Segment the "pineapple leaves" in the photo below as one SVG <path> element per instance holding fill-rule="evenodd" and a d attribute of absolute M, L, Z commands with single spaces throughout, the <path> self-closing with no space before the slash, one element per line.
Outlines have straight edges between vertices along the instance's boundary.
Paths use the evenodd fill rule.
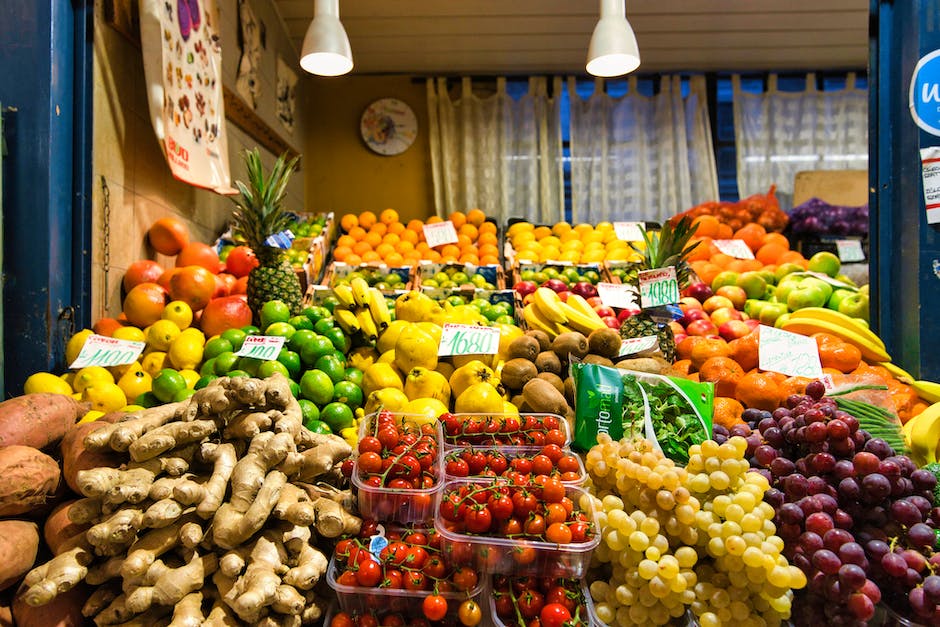
<path fill-rule="evenodd" d="M 266 238 L 273 234 L 284 230 L 291 223 L 291 218 L 281 207 L 290 178 L 297 166 L 299 156 L 288 160 L 285 153 L 279 156 L 266 177 L 259 149 L 257 148 L 243 152 L 248 182 L 236 181 L 235 184 L 241 196 L 232 199 L 236 206 L 233 212 L 234 230 L 248 241 L 251 247 L 257 249 L 263 246 Z"/>

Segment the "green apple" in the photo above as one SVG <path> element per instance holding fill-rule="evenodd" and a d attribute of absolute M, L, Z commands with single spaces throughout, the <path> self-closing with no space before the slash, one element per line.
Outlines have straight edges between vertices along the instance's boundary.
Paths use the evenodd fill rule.
<path fill-rule="evenodd" d="M 838 256 L 831 252 L 825 251 L 820 251 L 812 256 L 808 261 L 808 270 L 812 272 L 820 272 L 834 278 L 839 272 L 841 268 L 841 262 Z"/>
<path fill-rule="evenodd" d="M 718 288 L 728 285 L 736 285 L 739 275 L 739 273 L 732 271 L 722 271 L 715 276 L 710 286 L 713 292 L 717 292 Z"/>
<path fill-rule="evenodd" d="M 820 279 L 813 277 L 805 277 L 798 285 L 798 289 L 811 286 L 822 290 L 825 294 L 825 301 L 827 301 L 833 290 L 833 286 Z"/>
<path fill-rule="evenodd" d="M 790 290 L 786 300 L 787 306 L 790 311 L 796 311 L 808 307 L 822 307 L 827 301 L 831 290 L 825 290 L 817 284 L 822 282 L 813 279 L 814 282 L 807 282 L 809 279 L 799 282 L 796 288 Z"/>
<path fill-rule="evenodd" d="M 798 264 L 790 262 L 786 262 L 778 266 L 774 272 L 778 284 L 787 275 L 797 272 L 803 272 L 804 268 Z"/>
<path fill-rule="evenodd" d="M 832 293 L 827 301 L 826 306 L 828 308 L 837 311 L 839 310 L 839 305 L 842 300 L 857 293 L 852 290 L 837 288 Z"/>
<path fill-rule="evenodd" d="M 764 300 L 754 299 L 747 299 L 744 306 L 744 312 L 747 314 L 749 318 L 758 319 L 761 311 L 768 302 Z"/>
<path fill-rule="evenodd" d="M 764 325 L 773 326 L 779 317 L 787 313 L 787 305 L 783 303 L 766 303 L 760 310 L 758 318 L 759 322 Z"/>
<path fill-rule="evenodd" d="M 748 271 L 741 274 L 737 277 L 737 285 L 745 290 L 748 298 L 762 298 L 767 288 L 766 280 L 757 272 L 753 271 Z"/>
<path fill-rule="evenodd" d="M 866 295 L 870 295 L 870 284 L 866 283 L 859 288 L 859 292 L 864 294 Z"/>
<path fill-rule="evenodd" d="M 768 270 L 760 270 L 756 271 L 759 275 L 763 277 L 768 286 L 771 285 L 775 285 L 777 282 L 777 278 L 774 273 Z"/>
<path fill-rule="evenodd" d="M 796 288 L 802 279 L 801 277 L 796 277 L 790 276 L 788 277 L 784 277 L 775 287 L 774 295 L 777 301 L 780 302 L 785 303 L 790 292 L 791 291 Z"/>
<path fill-rule="evenodd" d="M 776 295 L 776 286 L 772 284 L 767 284 L 764 294 L 762 298 L 773 302 L 777 302 Z"/>
<path fill-rule="evenodd" d="M 868 321 L 869 317 L 869 295 L 860 293 L 854 293 L 849 296 L 841 300 L 838 306 L 839 312 L 851 317 Z"/>

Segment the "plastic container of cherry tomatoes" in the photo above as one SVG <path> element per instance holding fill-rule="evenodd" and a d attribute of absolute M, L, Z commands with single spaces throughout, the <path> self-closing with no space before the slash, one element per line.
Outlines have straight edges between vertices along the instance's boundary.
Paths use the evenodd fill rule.
<path fill-rule="evenodd" d="M 385 522 L 395 522 L 403 524 L 423 523 L 433 517 L 435 509 L 435 496 L 440 490 L 444 478 L 442 466 L 443 452 L 441 424 L 436 420 L 432 425 L 437 446 L 438 454 L 429 471 L 433 484 L 426 488 L 395 488 L 368 485 L 365 478 L 360 476 L 358 454 L 354 460 L 351 482 L 356 490 L 360 515 L 364 518 L 371 518 Z M 418 428 L 421 423 L 427 420 L 425 416 L 397 413 L 393 413 L 400 423 L 411 428 Z M 359 437 L 360 441 L 366 436 L 371 434 L 376 414 L 370 414 L 363 418 L 360 425 Z"/>
<path fill-rule="evenodd" d="M 593 533 L 592 537 L 584 542 L 564 544 L 557 544 L 544 540 L 507 538 L 494 534 L 468 534 L 457 531 L 452 524 L 436 514 L 434 518 L 434 525 L 441 537 L 441 552 L 456 565 L 467 564 L 475 566 L 478 571 L 486 574 L 535 575 L 546 577 L 580 578 L 586 573 L 593 552 L 600 542 L 599 527 L 593 501 L 588 498 L 585 512 Z M 469 483 L 485 484 L 496 482 L 492 479 L 454 479 L 445 482 L 435 499 L 435 514 L 439 511 L 445 495 L 451 491 Z M 581 497 L 588 493 L 582 487 L 565 486 L 566 495 L 580 508 Z"/>
<path fill-rule="evenodd" d="M 498 452 L 505 456 L 510 463 L 512 459 L 520 457 L 532 457 L 541 453 L 543 447 L 535 446 L 463 446 L 461 447 L 445 447 L 443 464 L 445 480 L 468 478 L 475 479 L 488 477 L 488 475 L 469 475 L 465 477 L 450 474 L 447 467 L 448 459 L 452 454 L 458 454 L 468 450 L 486 453 L 493 452 Z M 579 475 L 577 480 L 562 481 L 563 485 L 580 487 L 587 481 L 587 473 L 583 461 L 580 455 L 572 451 L 567 447 L 562 447 L 563 452 L 577 460 L 578 468 L 575 472 Z M 537 474 L 533 472 L 532 477 Z"/>
<path fill-rule="evenodd" d="M 596 615 L 586 579 L 582 579 L 580 589 L 586 610 L 584 616 L 579 616 L 579 621 L 569 623 L 574 627 L 605 627 L 606 624 L 599 620 Z M 488 582 L 487 589 L 489 600 L 488 612 L 493 627 L 507 627 L 507 623 L 503 622 L 497 613 L 496 602 L 496 595 L 493 589 L 492 582 L 492 577 L 490 577 Z M 325 627 L 329 627 L 329 623 L 324 623 Z M 514 622 L 509 624 L 518 624 Z"/>
<path fill-rule="evenodd" d="M 467 437 L 455 436 L 448 436 L 445 428 L 442 434 L 446 451 L 455 448 L 464 448 L 468 446 L 481 447 L 528 446 L 541 446 L 542 444 L 530 441 L 513 444 L 503 438 L 509 434 L 498 433 L 489 436 L 484 432 L 477 434 L 471 434 Z M 513 415 L 521 421 L 528 417 L 540 418 L 551 417 L 557 421 L 559 429 L 564 436 L 564 442 L 557 443 L 564 448 L 570 447 L 572 439 L 570 426 L 566 418 L 557 414 L 541 413 L 524 413 L 517 416 Z M 462 422 L 471 419 L 478 419 L 485 422 L 491 419 L 497 421 L 512 416 L 508 414 L 463 413 L 451 413 Z"/>

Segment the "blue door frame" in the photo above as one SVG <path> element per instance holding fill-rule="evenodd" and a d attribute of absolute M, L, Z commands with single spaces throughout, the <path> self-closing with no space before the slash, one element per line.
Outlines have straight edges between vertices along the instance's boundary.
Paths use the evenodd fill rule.
<path fill-rule="evenodd" d="M 5 108 L 4 129 L 8 152 L 4 162 L 3 230 L 4 234 L 4 295 L 3 345 L 4 375 L 2 398 L 21 393 L 24 380 L 32 373 L 63 366 L 65 344 L 72 329 L 87 326 L 90 306 L 92 60 L 93 0 L 35 0 L 5 4 L 0 28 L 0 100 Z"/>
<path fill-rule="evenodd" d="M 940 382 L 940 225 L 927 225 L 919 149 L 930 146 L 940 146 L 940 138 L 921 131 L 914 123 L 908 109 L 908 94 L 913 71 L 918 60 L 930 51 L 940 49 L 940 7 L 935 0 L 911 0 L 903 2 L 871 0 L 870 99 L 870 217 L 872 323 L 897 363 L 919 378 Z"/>

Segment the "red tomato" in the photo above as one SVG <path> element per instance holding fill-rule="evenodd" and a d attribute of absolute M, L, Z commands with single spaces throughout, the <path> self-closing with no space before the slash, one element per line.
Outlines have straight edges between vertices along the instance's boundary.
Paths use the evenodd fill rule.
<path fill-rule="evenodd" d="M 422 569 L 429 558 L 428 552 L 422 546 L 413 546 L 408 549 L 408 555 L 406 558 L 406 563 L 410 569 Z"/>
<path fill-rule="evenodd" d="M 464 477 L 469 476 L 469 467 L 466 461 L 458 457 L 458 458 L 448 460 L 445 465 L 445 472 L 449 475 L 456 477 Z"/>
<path fill-rule="evenodd" d="M 464 523 L 468 532 L 473 533 L 486 533 L 490 528 L 492 524 L 492 515 L 489 509 L 484 506 L 478 505 L 467 510 L 464 516 Z"/>
<path fill-rule="evenodd" d="M 376 436 L 379 441 L 385 449 L 392 449 L 399 444 L 399 434 L 397 429 L 393 427 L 384 427 L 379 430 Z"/>
<path fill-rule="evenodd" d="M 447 600 L 442 596 L 437 594 L 427 595 L 422 603 L 422 610 L 425 617 L 432 621 L 437 621 L 441 620 L 446 616 L 447 610 Z"/>
<path fill-rule="evenodd" d="M 486 466 L 487 462 L 487 456 L 481 451 L 475 451 L 467 461 L 470 474 L 475 475 L 481 473 Z"/>
<path fill-rule="evenodd" d="M 546 442 L 546 434 L 541 431 L 533 431 L 528 434 L 529 441 L 532 445 L 543 446 Z"/>
<path fill-rule="evenodd" d="M 510 463 L 510 467 L 514 470 L 520 473 L 525 474 L 530 474 L 532 471 L 532 462 L 530 459 L 522 457 L 518 457 L 513 459 Z"/>
<path fill-rule="evenodd" d="M 382 568 L 376 561 L 369 559 L 360 563 L 355 575 L 359 585 L 366 587 L 376 587 L 382 580 Z"/>
<path fill-rule="evenodd" d="M 524 530 L 527 535 L 540 536 L 545 533 L 546 527 L 545 518 L 537 513 L 531 513 L 524 524 Z"/>
<path fill-rule="evenodd" d="M 569 526 L 572 536 L 571 541 L 575 543 L 586 542 L 589 529 L 588 523 L 578 521 L 570 524 Z"/>
<path fill-rule="evenodd" d="M 512 517 L 503 522 L 499 529 L 499 535 L 509 537 L 517 536 L 523 532 L 522 524 L 518 518 Z"/>
<path fill-rule="evenodd" d="M 417 571 L 409 571 L 405 574 L 404 581 L 404 588 L 407 590 L 416 591 L 425 590 L 427 587 L 427 580 L 423 572 Z"/>
<path fill-rule="evenodd" d="M 351 551 L 356 545 L 354 541 L 350 539 L 344 539 L 337 542 L 337 543 L 334 549 L 334 555 L 341 560 L 345 559 L 349 556 Z"/>
<path fill-rule="evenodd" d="M 538 499 L 533 493 L 523 490 L 515 493 L 512 498 L 514 507 L 514 515 L 521 519 L 527 518 L 529 514 L 535 511 L 539 505 Z"/>
<path fill-rule="evenodd" d="M 360 472 L 364 474 L 373 474 L 381 472 L 383 462 L 382 458 L 378 453 L 371 451 L 367 451 L 359 455 L 358 462 L 358 467 Z"/>
<path fill-rule="evenodd" d="M 390 474 L 395 477 L 406 478 L 413 478 L 418 476 L 421 471 L 421 467 L 419 461 L 412 455 L 408 454 L 404 454 L 394 463 L 390 469 Z"/>
<path fill-rule="evenodd" d="M 442 501 L 439 509 L 441 517 L 445 520 L 455 522 L 462 519 L 466 511 L 467 507 L 461 496 L 457 493 L 451 493 L 446 495 Z"/>
<path fill-rule="evenodd" d="M 562 447 L 566 444 L 567 439 L 563 431 L 556 428 L 547 431 L 544 435 L 544 440 L 546 444 L 555 444 Z"/>
<path fill-rule="evenodd" d="M 505 456 L 499 453 L 492 454 L 488 461 L 488 467 L 498 476 L 503 474 L 509 466 L 509 462 Z"/>
<path fill-rule="evenodd" d="M 552 478 L 546 481 L 542 486 L 542 497 L 545 502 L 550 503 L 559 503 L 566 495 L 565 486 L 557 479 Z"/>
<path fill-rule="evenodd" d="M 378 619 L 372 614 L 366 614 L 359 617 L 358 622 L 358 627 L 378 627 L 379 623 Z"/>
<path fill-rule="evenodd" d="M 552 415 L 549 415 L 541 417 L 541 425 L 544 430 L 549 431 L 559 429 L 559 421 L 558 417 Z"/>
<path fill-rule="evenodd" d="M 549 588 L 545 595 L 545 600 L 546 604 L 560 604 L 567 608 L 572 613 L 578 606 L 578 597 L 580 596 L 577 592 L 569 590 L 560 584 Z"/>
<path fill-rule="evenodd" d="M 404 618 L 399 614 L 389 614 L 384 617 L 381 622 L 381 627 L 405 627 L 406 623 Z"/>
<path fill-rule="evenodd" d="M 543 606 L 539 614 L 540 621 L 543 627 L 563 627 L 565 623 L 571 619 L 571 613 L 564 605 L 557 603 L 551 603 Z"/>
<path fill-rule="evenodd" d="M 547 455 L 539 454 L 532 457 L 532 471 L 538 475 L 550 475 L 554 469 L 554 465 L 551 459 Z"/>
<path fill-rule="evenodd" d="M 358 450 L 360 454 L 367 452 L 381 453 L 382 449 L 382 445 L 378 438 L 374 436 L 367 435 L 360 440 L 358 444 Z"/>
<path fill-rule="evenodd" d="M 545 516 L 546 524 L 550 525 L 554 523 L 561 523 L 567 520 L 568 512 L 561 503 L 549 503 L 545 508 Z"/>
<path fill-rule="evenodd" d="M 548 541 L 557 544 L 567 544 L 571 542 L 573 535 L 568 526 L 561 522 L 557 522 L 548 526 L 548 527 L 545 531 L 545 536 Z"/>
<path fill-rule="evenodd" d="M 457 569 L 453 574 L 451 578 L 455 587 L 461 591 L 469 591 L 476 587 L 478 582 L 478 576 L 475 570 L 468 567 L 464 566 Z"/>
<path fill-rule="evenodd" d="M 359 586 L 355 571 L 347 570 L 340 574 L 337 578 L 337 584 L 344 586 L 355 587 Z"/>
<path fill-rule="evenodd" d="M 448 568 L 443 560 L 439 556 L 433 555 L 424 563 L 423 572 L 429 577 L 436 579 L 443 578 L 447 573 Z"/>
<path fill-rule="evenodd" d="M 339 612 L 333 616 L 329 626 L 327 627 L 355 627 L 355 623 L 350 615 L 343 612 Z"/>
<path fill-rule="evenodd" d="M 380 587 L 392 589 L 402 589 L 404 582 L 402 572 L 397 569 L 387 569 L 385 573 L 385 578 L 381 584 Z"/>
<path fill-rule="evenodd" d="M 494 592 L 496 614 L 501 617 L 511 617 L 514 613 L 514 604 L 510 595 L 504 592 Z"/>
<path fill-rule="evenodd" d="M 529 589 L 521 594 L 517 599 L 517 606 L 520 613 L 524 618 L 531 619 L 539 616 L 544 604 L 544 599 L 542 594 L 535 590 Z"/>
<path fill-rule="evenodd" d="M 501 432 L 505 434 L 508 433 L 514 433 L 520 430 L 520 423 L 518 418 L 514 416 L 507 416 L 503 418 L 501 426 Z"/>
<path fill-rule="evenodd" d="M 555 465 L 562 457 L 566 456 L 564 451 L 558 444 L 550 443 L 544 446 L 541 451 L 541 454 L 547 456 Z"/>
<path fill-rule="evenodd" d="M 533 563 L 537 557 L 537 553 L 534 548 L 527 546 L 518 546 L 512 550 L 512 558 L 515 563 L 522 565 L 527 565 Z"/>
<path fill-rule="evenodd" d="M 428 537 L 426 533 L 417 531 L 412 531 L 403 536 L 403 541 L 407 544 L 414 546 L 428 546 Z"/>
<path fill-rule="evenodd" d="M 564 472 L 558 477 L 560 481 L 567 482 L 574 482 L 579 481 L 582 477 L 581 472 L 568 471 L 570 472 Z"/>
<path fill-rule="evenodd" d="M 508 496 L 502 495 L 490 497 L 487 505 L 495 521 L 503 521 L 508 519 L 513 515 L 514 508 L 512 500 Z"/>
<path fill-rule="evenodd" d="M 581 467 L 577 457 L 572 454 L 566 454 L 556 461 L 556 465 L 559 471 L 563 472 L 571 472 L 580 473 L 580 469 Z"/>

